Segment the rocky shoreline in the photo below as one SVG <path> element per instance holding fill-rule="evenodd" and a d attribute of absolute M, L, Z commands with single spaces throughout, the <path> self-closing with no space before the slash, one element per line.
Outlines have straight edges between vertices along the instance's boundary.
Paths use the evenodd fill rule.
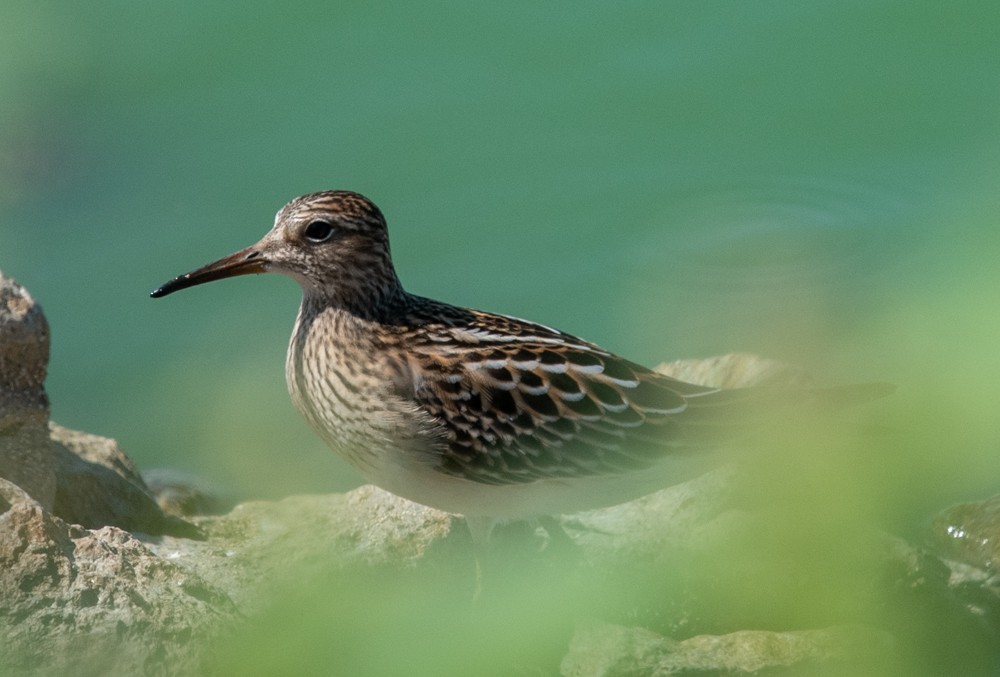
<path fill-rule="evenodd" d="M 205 514 L 213 501 L 193 487 L 161 476 L 145 478 L 114 441 L 51 424 L 44 384 L 48 362 L 49 329 L 39 306 L 18 283 L 0 275 L 0 673 L 7 675 L 103 674 L 152 675 L 224 674 L 235 650 L 252 657 L 265 648 L 244 643 L 247 631 L 282 608 L 275 591 L 299 581 L 334 581 L 327 590 L 353 590 L 352 605 L 369 603 L 386 626 L 359 615 L 336 621 L 395 640 L 392 622 L 416 633 L 423 618 L 416 603 L 402 611 L 384 604 L 381 589 L 408 600 L 421 593 L 446 598 L 455 607 L 432 620 L 467 615 L 500 637 L 494 619 L 534 608 L 514 600 L 524 580 L 496 575 L 495 597 L 472 603 L 473 575 L 470 538 L 460 518 L 400 499 L 369 485 L 343 494 L 240 503 L 222 514 Z M 617 507 L 560 518 L 570 542 L 567 554 L 542 529 L 511 527 L 500 532 L 498 549 L 516 553 L 493 564 L 498 569 L 528 567 L 538 599 L 572 590 L 558 604 L 575 609 L 562 615 L 537 656 L 507 636 L 512 648 L 486 672 L 473 667 L 467 674 L 556 674 L 579 676 L 702 674 L 799 674 L 797 670 L 856 675 L 875 666 L 893 672 L 910 663 L 904 655 L 915 639 L 889 624 L 849 616 L 824 628 L 755 628 L 711 609 L 712 590 L 703 581 L 685 585 L 683 580 L 653 600 L 638 583 L 669 569 L 675 557 L 698 557 L 729 538 L 768 533 L 767 514 L 732 506 L 731 469 L 723 468 L 692 481 Z M 928 548 L 874 530 L 853 536 L 871 573 L 865 595 L 879 596 L 892 614 L 925 613 L 929 606 L 943 627 L 937 641 L 946 642 L 958 632 L 986 646 L 1000 644 L 1000 586 L 995 575 L 1000 559 L 1000 497 L 943 511 L 928 533 Z M 767 360 L 735 355 L 663 366 L 678 377 L 730 386 L 764 382 L 801 383 L 806 377 Z M 622 591 L 613 604 L 589 604 L 580 592 L 605 586 Z M 431 674 L 436 657 L 403 658 L 400 664 Z M 456 622 L 455 639 L 484 641 L 478 631 Z M 979 648 L 974 664 L 995 665 L 999 652 Z M 442 655 L 440 674 L 463 674 Z M 823 586 L 820 572 L 795 585 Z M 441 649 L 454 653 L 456 642 L 437 635 Z M 270 674 L 261 662 L 240 674 Z M 307 634 L 307 619 L 285 625 Z M 526 627 L 549 627 L 525 616 Z"/>

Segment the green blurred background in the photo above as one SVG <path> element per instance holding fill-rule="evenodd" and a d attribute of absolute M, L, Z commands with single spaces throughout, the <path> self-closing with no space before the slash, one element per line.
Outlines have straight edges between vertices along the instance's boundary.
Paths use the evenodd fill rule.
<path fill-rule="evenodd" d="M 903 386 L 896 405 L 924 398 L 944 410 L 996 418 L 987 394 L 996 394 L 997 187 L 1000 176 L 1000 72 L 996 58 L 1000 12 L 996 3 L 800 2 L 611 5 L 607 3 L 255 3 L 64 3 L 9 0 L 0 14 L 0 264 L 42 302 L 54 333 L 48 388 L 56 421 L 117 438 L 142 467 L 167 466 L 196 471 L 246 496 L 341 489 L 359 481 L 305 427 L 287 399 L 282 358 L 299 299 L 290 279 L 244 277 L 153 302 L 147 292 L 167 279 L 258 239 L 283 203 L 297 194 L 334 187 L 362 191 L 388 215 L 399 274 L 412 292 L 535 319 L 583 336 L 643 363 L 748 350 L 805 366 L 822 381 L 890 380 Z M 976 493 L 982 470 L 956 460 L 975 451 L 952 440 L 942 492 Z"/>
<path fill-rule="evenodd" d="M 309 432 L 287 400 L 282 359 L 300 294 L 292 280 L 268 277 L 227 281 L 154 302 L 147 293 L 167 279 L 257 240 L 288 198 L 320 189 L 346 188 L 369 194 L 388 216 L 399 274 L 410 291 L 556 325 L 648 365 L 670 359 L 748 350 L 805 366 L 822 381 L 891 380 L 903 386 L 898 401 L 924 397 L 930 380 L 938 407 L 960 409 L 996 390 L 995 312 L 1000 112 L 997 3 L 840 2 L 690 3 L 299 3 L 64 3 L 9 0 L 0 12 L 0 268 L 26 285 L 44 307 L 54 333 L 48 388 L 56 421 L 117 438 L 142 467 L 167 466 L 196 471 L 243 495 L 268 496 L 346 488 L 359 481 Z"/>
<path fill-rule="evenodd" d="M 858 414 L 889 436 L 866 454 L 803 460 L 784 469 L 802 472 L 814 508 L 801 523 L 833 506 L 834 519 L 920 536 L 932 514 L 948 503 L 997 493 L 1000 206 L 1000 4 L 991 1 L 946 3 L 904 1 L 613 3 L 111 2 L 88 3 L 6 0 L 0 10 L 0 268 L 28 287 L 52 323 L 52 356 L 48 386 L 54 418 L 64 425 L 117 438 L 143 469 L 164 466 L 195 472 L 243 497 L 346 489 L 360 480 L 315 438 L 292 408 L 285 391 L 282 360 L 300 295 L 293 281 L 270 276 L 221 282 L 153 302 L 147 294 L 161 282 L 259 239 L 282 204 L 297 194 L 336 187 L 364 192 L 387 213 L 400 278 L 415 293 L 541 321 L 585 337 L 644 364 L 746 350 L 804 366 L 823 384 L 885 379 L 901 386 L 894 397 Z M 796 483 L 776 476 L 760 487 L 779 492 Z"/>

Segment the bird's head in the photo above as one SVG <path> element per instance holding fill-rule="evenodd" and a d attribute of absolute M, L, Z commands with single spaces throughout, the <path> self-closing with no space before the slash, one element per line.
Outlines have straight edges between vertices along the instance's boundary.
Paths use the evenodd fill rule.
<path fill-rule="evenodd" d="M 349 191 L 326 191 L 295 198 L 278 211 L 272 229 L 257 243 L 171 280 L 150 294 L 158 298 L 185 288 L 228 277 L 267 272 L 282 273 L 295 279 L 302 287 L 306 296 L 351 308 L 371 309 L 401 291 L 391 259 L 386 222 L 380 210 L 364 196 Z"/>

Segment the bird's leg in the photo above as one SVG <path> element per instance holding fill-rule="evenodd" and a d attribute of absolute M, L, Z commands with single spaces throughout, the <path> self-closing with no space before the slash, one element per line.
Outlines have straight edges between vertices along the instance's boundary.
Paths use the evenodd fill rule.
<path fill-rule="evenodd" d="M 556 552 L 576 552 L 577 545 L 567 533 L 560 522 L 556 517 L 549 515 L 544 515 L 537 518 L 539 525 L 545 530 L 549 537 L 549 541 L 548 548 Z"/>
<path fill-rule="evenodd" d="M 490 536 L 496 523 L 496 519 L 488 516 L 466 515 L 465 518 L 472 536 L 475 562 L 475 586 L 473 596 L 474 603 L 480 598 L 482 592 L 483 570 L 483 562 L 487 555 Z"/>

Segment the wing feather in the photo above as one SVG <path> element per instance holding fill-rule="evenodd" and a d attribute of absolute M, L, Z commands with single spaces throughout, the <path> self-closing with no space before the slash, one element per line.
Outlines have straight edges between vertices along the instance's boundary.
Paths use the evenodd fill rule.
<path fill-rule="evenodd" d="M 542 326 L 502 316 L 473 312 L 451 327 L 437 326 L 421 350 L 419 342 L 408 357 L 415 389 L 407 395 L 444 430 L 445 448 L 439 468 L 446 473 L 489 484 L 516 484 L 546 479 L 618 473 L 645 468 L 680 447 L 693 446 L 680 422 L 709 402 L 718 389 L 686 383 L 658 374 L 575 337 Z"/>

